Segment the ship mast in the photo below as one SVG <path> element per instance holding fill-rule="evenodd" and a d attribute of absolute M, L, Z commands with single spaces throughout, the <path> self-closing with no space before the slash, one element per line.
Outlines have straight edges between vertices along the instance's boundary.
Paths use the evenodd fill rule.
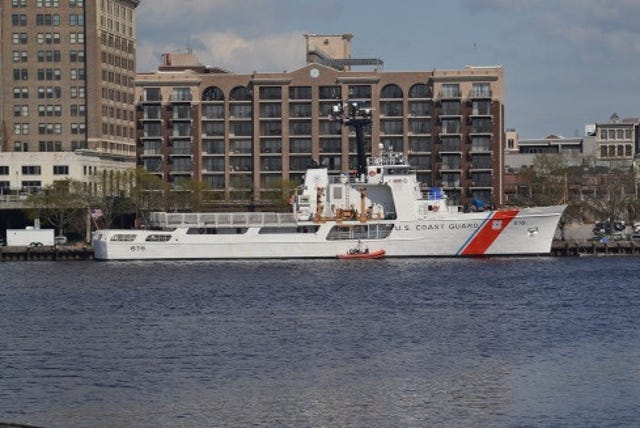
<path fill-rule="evenodd" d="M 366 160 L 366 155 L 364 141 L 364 127 L 372 123 L 370 108 L 363 108 L 356 102 L 340 103 L 333 107 L 330 119 L 338 121 L 344 126 L 350 127 L 355 130 L 357 147 L 357 157 L 358 167 L 357 171 L 359 176 L 365 175 L 367 167 Z"/>

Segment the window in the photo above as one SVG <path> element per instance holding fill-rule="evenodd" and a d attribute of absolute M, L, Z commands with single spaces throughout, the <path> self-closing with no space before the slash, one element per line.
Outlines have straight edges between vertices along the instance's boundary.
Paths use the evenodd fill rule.
<path fill-rule="evenodd" d="M 290 124 L 290 135 L 311 135 L 312 131 L 312 126 L 311 121 L 292 121 Z"/>
<path fill-rule="evenodd" d="M 409 93 L 409 98 L 429 98 L 429 92 L 428 87 L 424 84 L 415 84 L 410 88 Z"/>
<path fill-rule="evenodd" d="M 281 99 L 282 89 L 281 87 L 260 87 L 259 94 L 260 92 L 260 99 L 263 100 L 279 100 Z"/>
<path fill-rule="evenodd" d="M 235 104 L 230 106 L 230 116 L 233 118 L 248 118 L 252 117 L 252 106 L 249 104 Z"/>
<path fill-rule="evenodd" d="M 223 101 L 224 99 L 224 94 L 220 88 L 216 87 L 208 87 L 203 91 L 202 98 L 203 101 Z"/>
<path fill-rule="evenodd" d="M 371 99 L 371 86 L 367 85 L 349 85 L 349 97 L 352 99 Z"/>
<path fill-rule="evenodd" d="M 17 105 L 15 106 L 14 107 L 14 117 L 28 117 L 29 115 L 29 106 L 27 105 Z"/>
<path fill-rule="evenodd" d="M 303 86 L 305 87 L 290 87 L 289 90 L 290 95 L 289 96 L 290 99 L 310 99 L 312 98 L 311 87 L 307 86 Z"/>
<path fill-rule="evenodd" d="M 24 14 L 12 14 L 12 25 L 15 26 L 26 26 L 27 24 L 27 16 Z"/>
<path fill-rule="evenodd" d="M 69 173 L 69 167 L 66 165 L 54 165 L 53 168 L 53 174 L 56 175 L 68 175 Z"/>
<path fill-rule="evenodd" d="M 271 103 L 267 104 L 262 104 L 260 107 L 260 117 L 267 118 L 274 118 L 281 117 L 281 104 L 277 103 L 278 104 Z"/>
<path fill-rule="evenodd" d="M 41 181 L 37 180 L 27 180 L 21 182 L 21 187 L 26 190 L 33 190 L 40 189 L 42 186 Z"/>
<path fill-rule="evenodd" d="M 191 95 L 190 88 L 174 88 L 173 91 L 172 96 L 172 100 L 175 101 L 191 101 Z"/>
<path fill-rule="evenodd" d="M 489 83 L 473 83 L 472 86 L 472 97 L 479 98 L 490 98 L 491 96 L 491 88 Z"/>
<path fill-rule="evenodd" d="M 15 123 L 14 126 L 14 134 L 17 135 L 28 135 L 29 133 L 29 124 L 27 123 Z"/>
<path fill-rule="evenodd" d="M 58 152 L 62 151 L 62 146 L 61 141 L 39 141 L 39 151 L 42 152 Z"/>
<path fill-rule="evenodd" d="M 607 157 L 607 146 L 601 146 L 600 149 L 600 156 L 604 158 L 605 157 Z"/>
<path fill-rule="evenodd" d="M 459 98 L 461 95 L 460 91 L 459 84 L 443 84 L 442 87 L 441 92 L 441 96 L 444 98 Z"/>
<path fill-rule="evenodd" d="M 13 80 L 15 81 L 24 80 L 28 80 L 28 70 L 26 69 L 13 69 Z"/>
<path fill-rule="evenodd" d="M 319 99 L 331 99 L 340 102 L 341 98 L 341 86 L 319 86 Z"/>
<path fill-rule="evenodd" d="M 311 153 L 312 149 L 312 143 L 310 139 L 290 139 L 290 153 Z"/>
<path fill-rule="evenodd" d="M 403 96 L 403 92 L 401 88 L 397 85 L 395 84 L 391 84 L 384 86 L 381 92 L 381 98 L 402 98 Z"/>
<path fill-rule="evenodd" d="M 22 166 L 22 174 L 25 175 L 40 175 L 41 173 L 41 167 L 38 165 L 24 165 L 26 166 Z"/>
<path fill-rule="evenodd" d="M 28 42 L 28 38 L 27 33 L 13 33 L 12 36 L 12 43 L 15 44 L 27 44 Z"/>
<path fill-rule="evenodd" d="M 8 166 L 0 166 L 0 175 L 9 175 L 10 171 L 10 167 Z"/>
<path fill-rule="evenodd" d="M 80 26 L 84 25 L 84 16 L 81 14 L 70 14 L 69 17 L 69 24 L 72 26 Z"/>

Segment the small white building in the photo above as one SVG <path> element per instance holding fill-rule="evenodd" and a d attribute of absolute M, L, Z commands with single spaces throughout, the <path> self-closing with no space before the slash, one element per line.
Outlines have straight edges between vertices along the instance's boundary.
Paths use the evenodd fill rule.
<path fill-rule="evenodd" d="M 97 190 L 104 173 L 122 173 L 132 171 L 135 167 L 135 163 L 128 158 L 119 159 L 92 151 L 77 150 L 73 152 L 0 152 L 0 194 L 37 191 L 58 181 L 69 179 L 81 181 Z"/>

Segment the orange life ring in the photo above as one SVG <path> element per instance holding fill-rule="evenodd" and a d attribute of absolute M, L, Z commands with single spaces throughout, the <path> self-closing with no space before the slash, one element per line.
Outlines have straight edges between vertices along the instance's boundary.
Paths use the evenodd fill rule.
<path fill-rule="evenodd" d="M 437 212 L 439 211 L 439 207 L 440 206 L 436 205 L 434 206 L 433 206 L 432 210 L 434 211 L 432 212 Z"/>
<path fill-rule="evenodd" d="M 371 170 L 369 173 L 370 178 L 371 177 L 374 177 L 376 174 L 375 170 Z"/>

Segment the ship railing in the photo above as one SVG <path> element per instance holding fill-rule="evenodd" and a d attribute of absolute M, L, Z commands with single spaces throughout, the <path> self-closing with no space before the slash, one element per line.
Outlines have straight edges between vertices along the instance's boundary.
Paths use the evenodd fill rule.
<path fill-rule="evenodd" d="M 227 213 L 172 213 L 156 212 L 150 214 L 149 226 L 157 228 L 194 227 L 252 227 L 275 226 L 282 226 L 295 224 L 295 216 L 291 213 L 273 213 L 249 212 Z"/>

